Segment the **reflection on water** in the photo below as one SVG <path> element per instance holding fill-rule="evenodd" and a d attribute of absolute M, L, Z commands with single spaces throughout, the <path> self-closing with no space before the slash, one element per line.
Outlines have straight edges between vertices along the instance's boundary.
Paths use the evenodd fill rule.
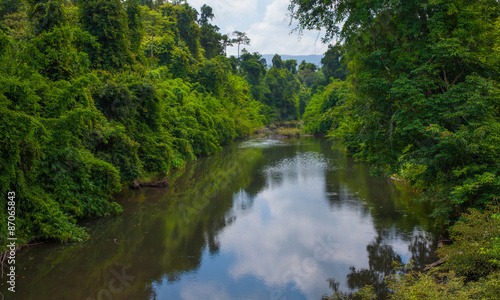
<path fill-rule="evenodd" d="M 10 299 L 318 299 L 335 291 L 348 294 L 366 284 L 372 284 L 382 298 L 388 293 L 382 278 L 393 273 L 392 262 L 407 262 L 412 258 L 419 267 L 433 261 L 431 223 L 424 208 L 411 202 L 414 195 L 388 180 L 370 177 L 367 165 L 353 162 L 341 149 L 332 149 L 328 141 L 312 138 L 297 140 L 251 140 L 230 146 L 218 155 L 200 160 L 177 173 L 170 190 L 150 189 L 125 192 L 117 197 L 124 207 L 124 214 L 116 217 L 87 222 L 93 239 L 84 243 L 64 245 L 48 243 L 21 253 L 17 266 L 19 270 L 18 291 Z M 0 286 L 0 292 L 6 295 L 5 286 Z"/>

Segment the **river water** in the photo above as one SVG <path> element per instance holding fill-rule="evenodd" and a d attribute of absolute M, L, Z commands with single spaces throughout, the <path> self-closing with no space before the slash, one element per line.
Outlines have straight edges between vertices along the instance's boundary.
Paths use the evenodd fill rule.
<path fill-rule="evenodd" d="M 435 261 L 432 252 L 435 243 L 431 220 L 425 207 L 412 201 L 417 196 L 398 183 L 369 176 L 369 166 L 355 162 L 340 149 L 324 139 L 310 138 L 280 140 L 258 139 L 235 143 L 214 156 L 200 159 L 173 175 L 170 189 L 146 189 L 122 192 L 116 199 L 124 208 L 124 213 L 118 216 L 88 221 L 84 225 L 88 227 L 91 239 L 83 243 L 63 244 L 48 242 L 21 252 L 16 259 L 17 274 L 15 294 L 8 292 L 4 283 L 0 289 L 6 299 L 318 299 L 337 291 L 348 294 L 367 284 L 372 284 L 383 299 L 388 290 L 382 279 L 393 272 L 392 261 L 404 263 L 414 260 L 416 268 Z"/>

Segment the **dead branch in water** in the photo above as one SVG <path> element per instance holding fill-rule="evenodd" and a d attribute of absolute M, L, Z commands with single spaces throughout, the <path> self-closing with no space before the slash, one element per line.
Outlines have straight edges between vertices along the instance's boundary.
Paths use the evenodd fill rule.
<path fill-rule="evenodd" d="M 422 271 L 423 272 L 425 272 L 431 269 L 432 268 L 442 264 L 447 260 L 447 257 L 444 258 L 439 260 L 433 263 L 426 266 Z"/>

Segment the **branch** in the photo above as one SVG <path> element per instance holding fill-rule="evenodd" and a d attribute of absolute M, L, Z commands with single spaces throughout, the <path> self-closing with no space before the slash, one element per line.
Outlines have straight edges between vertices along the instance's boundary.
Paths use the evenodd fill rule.
<path fill-rule="evenodd" d="M 449 258 L 447 257 L 445 257 L 433 263 L 426 266 L 422 271 L 423 272 L 425 272 L 431 269 L 432 268 L 442 264 Z"/>

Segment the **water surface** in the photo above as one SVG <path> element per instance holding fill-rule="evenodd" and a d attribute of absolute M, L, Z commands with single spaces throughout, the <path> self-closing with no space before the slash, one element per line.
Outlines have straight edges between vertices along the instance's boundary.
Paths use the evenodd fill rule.
<path fill-rule="evenodd" d="M 432 223 L 422 205 L 412 202 L 416 195 L 387 179 L 370 177 L 368 165 L 353 162 L 340 148 L 332 148 L 330 142 L 313 137 L 294 140 L 251 140 L 231 145 L 218 155 L 200 159 L 177 173 L 170 189 L 146 189 L 124 192 L 116 197 L 125 209 L 122 215 L 86 222 L 93 239 L 83 243 L 67 244 L 47 243 L 19 253 L 17 264 L 18 273 L 16 294 L 8 293 L 4 284 L 0 289 L 7 299 L 319 299 L 336 291 L 351 293 L 365 284 L 373 284 L 381 297 L 387 292 L 382 278 L 392 273 L 392 261 L 404 262 L 414 259 L 416 267 L 434 261 L 431 251 L 434 239 L 430 233 Z"/>

